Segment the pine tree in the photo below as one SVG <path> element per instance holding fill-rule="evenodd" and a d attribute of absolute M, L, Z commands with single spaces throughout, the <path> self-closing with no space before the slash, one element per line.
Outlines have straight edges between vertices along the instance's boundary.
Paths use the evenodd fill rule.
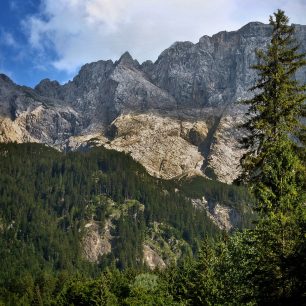
<path fill-rule="evenodd" d="M 261 50 L 257 52 L 258 64 L 252 67 L 258 71 L 259 78 L 253 89 L 255 93 L 254 97 L 244 103 L 249 106 L 248 119 L 244 126 L 248 135 L 241 141 L 246 151 L 241 161 L 243 171 L 240 180 L 248 183 L 256 199 L 255 209 L 259 212 L 259 221 L 254 232 L 256 239 L 258 254 L 261 261 L 257 273 L 254 277 L 254 284 L 258 287 L 257 298 L 260 304 L 275 303 L 279 305 L 291 302 L 305 289 L 299 288 L 300 292 L 296 292 L 300 279 L 293 271 L 298 271 L 298 262 L 294 263 L 292 259 L 296 257 L 302 259 L 300 253 L 301 247 L 305 242 L 303 226 L 305 225 L 305 171 L 304 150 L 302 142 L 303 131 L 305 128 L 300 121 L 305 107 L 305 94 L 306 86 L 299 83 L 294 77 L 297 70 L 306 64 L 305 55 L 297 53 L 299 46 L 294 38 L 294 27 L 288 25 L 289 20 L 283 11 L 279 10 L 269 19 L 272 26 L 272 38 L 266 52 Z"/>
<path fill-rule="evenodd" d="M 248 182 L 257 200 L 257 209 L 261 214 L 261 219 L 266 217 L 270 220 L 278 215 L 288 215 L 295 212 L 305 200 L 305 127 L 300 120 L 305 114 L 306 85 L 300 84 L 294 77 L 297 70 L 306 64 L 305 55 L 297 53 L 299 46 L 294 37 L 294 27 L 288 25 L 288 18 L 283 11 L 279 10 L 270 19 L 270 23 L 273 27 L 271 43 L 266 52 L 261 50 L 257 52 L 259 63 L 253 67 L 259 72 L 259 79 L 253 88 L 257 93 L 252 99 L 244 102 L 249 106 L 249 118 L 244 126 L 249 134 L 243 140 L 244 148 L 248 150 L 241 160 L 243 170 L 242 179 Z"/>
<path fill-rule="evenodd" d="M 275 20 L 270 16 L 270 23 L 273 27 L 271 43 L 268 47 L 267 53 L 262 50 L 257 50 L 258 64 L 252 67 L 258 71 L 259 77 L 256 85 L 251 89 L 257 93 L 253 98 L 244 102 L 246 104 L 250 106 L 248 114 L 250 119 L 243 126 L 251 133 L 243 139 L 243 145 L 248 151 L 244 156 L 242 160 L 244 171 L 244 177 L 252 181 L 260 177 L 261 171 L 259 171 L 265 159 L 265 151 L 271 142 L 275 142 L 284 135 L 295 134 L 303 128 L 299 122 L 299 116 L 305 112 L 305 106 L 304 102 L 306 97 L 305 93 L 306 85 L 301 85 L 294 78 L 296 71 L 306 63 L 304 58 L 306 54 L 298 54 L 297 51 L 299 47 L 294 38 L 294 27 L 288 25 L 288 20 L 283 11 L 279 10 L 275 15 Z"/>

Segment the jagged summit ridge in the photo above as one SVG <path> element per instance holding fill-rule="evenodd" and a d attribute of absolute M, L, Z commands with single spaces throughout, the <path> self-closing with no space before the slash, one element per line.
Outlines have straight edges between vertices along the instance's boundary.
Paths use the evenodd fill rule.
<path fill-rule="evenodd" d="M 13 83 L 13 81 L 6 75 L 2 73 L 0 73 L 0 81 L 3 82 L 9 83 Z"/>
<path fill-rule="evenodd" d="M 138 61 L 132 57 L 130 53 L 127 50 L 120 58 L 116 63 L 118 65 L 126 65 L 124 66 L 139 68 L 140 65 Z"/>
<path fill-rule="evenodd" d="M 243 119 L 245 110 L 235 102 L 253 95 L 249 90 L 254 84 L 257 73 L 250 68 L 256 62 L 255 49 L 266 47 L 271 37 L 271 26 L 257 22 L 250 22 L 237 31 L 223 31 L 211 36 L 202 36 L 198 43 L 186 42 L 176 42 L 162 52 L 155 62 L 146 61 L 140 65 L 127 51 L 116 61 L 102 60 L 84 65 L 72 81 L 62 85 L 55 81 L 43 80 L 33 89 L 15 85 L 8 77 L 0 74 L 0 141 L 37 141 L 63 149 L 77 147 L 95 136 L 100 144 L 129 152 L 153 173 L 167 178 L 201 171 L 205 174 L 226 181 L 232 181 L 237 173 L 237 161 L 241 153 L 237 144 L 239 133 L 236 127 Z M 176 147 L 183 151 L 183 145 L 196 161 L 172 158 L 165 153 L 172 152 Z M 306 26 L 296 24 L 296 37 L 301 44 L 301 52 L 306 51 Z M 306 69 L 299 71 L 296 77 L 301 81 L 306 82 Z M 120 130 L 120 135 L 109 137 L 113 128 Z M 157 124 L 158 128 L 152 128 L 152 121 Z M 137 132 L 137 127 L 142 129 L 141 133 Z"/>

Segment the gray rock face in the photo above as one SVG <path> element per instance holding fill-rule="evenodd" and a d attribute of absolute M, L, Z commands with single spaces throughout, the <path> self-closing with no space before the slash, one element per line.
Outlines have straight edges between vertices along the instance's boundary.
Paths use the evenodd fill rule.
<path fill-rule="evenodd" d="M 238 161 L 242 153 L 237 146 L 239 135 L 236 125 L 243 120 L 245 110 L 236 102 L 242 99 L 249 98 L 252 94 L 248 89 L 254 85 L 257 73 L 249 67 L 256 63 L 255 49 L 265 48 L 269 42 L 271 34 L 271 26 L 256 22 L 251 22 L 237 31 L 229 32 L 224 31 L 212 36 L 203 36 L 196 45 L 190 42 L 176 42 L 162 53 L 155 63 L 147 61 L 140 65 L 127 51 L 118 61 L 100 61 L 84 65 L 77 76 L 67 84 L 61 85 L 57 82 L 46 79 L 40 82 L 34 90 L 16 85 L 4 75 L 0 75 L 0 141 L 36 141 L 63 148 L 72 141 L 68 138 L 79 136 L 78 142 L 82 139 L 90 140 L 90 135 L 109 136 L 108 132 L 120 116 L 121 130 L 125 125 L 123 118 L 127 118 L 126 126 L 131 124 L 129 114 L 137 115 L 142 114 L 150 116 L 157 122 L 156 116 L 160 116 L 162 122 L 180 122 L 181 126 L 191 125 L 194 129 L 188 130 L 188 137 L 181 135 L 171 142 L 171 150 L 176 147 L 181 148 L 184 139 L 197 149 L 203 160 L 202 172 L 226 182 L 232 181 L 239 172 Z M 144 145 L 143 151 L 160 152 L 161 156 L 154 159 L 161 160 L 166 156 L 164 150 L 168 150 L 166 141 L 157 151 L 157 144 L 149 139 L 158 139 L 162 133 L 159 128 L 155 130 L 159 137 L 153 137 L 154 129 L 150 130 L 150 124 L 136 124 L 131 129 L 137 130 L 137 125 L 149 130 L 130 136 L 136 142 L 127 144 L 126 139 L 116 141 L 116 135 L 112 135 L 112 141 L 118 150 L 128 150 L 146 166 L 146 156 L 152 156 L 139 154 L 139 146 Z M 301 51 L 306 52 L 306 26 L 296 24 L 296 37 L 301 44 Z M 164 174 L 167 178 L 182 174 L 173 170 L 179 165 L 184 169 L 182 162 L 170 158 L 164 162 L 172 169 L 171 175 Z M 306 82 L 306 69 L 302 69 L 296 76 L 302 82 Z M 202 133 L 195 123 L 200 122 L 209 130 Z M 155 169 L 155 165 L 152 161 L 148 169 Z"/>
<path fill-rule="evenodd" d="M 6 142 L 10 141 L 23 142 L 28 141 L 45 143 L 51 145 L 55 145 L 64 141 L 73 134 L 79 133 L 83 124 L 81 115 L 74 110 L 71 106 L 55 99 L 41 96 L 35 91 L 29 88 L 16 85 L 6 76 L 0 75 L 0 142 Z M 44 81 L 44 83 L 49 85 L 49 81 Z"/>
<path fill-rule="evenodd" d="M 251 23 L 235 32 L 221 32 L 211 37 L 203 36 L 196 45 L 189 42 L 176 43 L 162 53 L 152 69 L 148 72 L 155 83 L 172 94 L 178 102 L 179 109 L 202 108 L 209 106 L 222 108 L 246 93 L 247 89 L 254 85 L 255 73 L 249 70 L 250 66 L 256 62 L 254 50 L 259 47 L 264 47 L 268 42 L 271 32 L 270 26 L 258 23 Z"/>

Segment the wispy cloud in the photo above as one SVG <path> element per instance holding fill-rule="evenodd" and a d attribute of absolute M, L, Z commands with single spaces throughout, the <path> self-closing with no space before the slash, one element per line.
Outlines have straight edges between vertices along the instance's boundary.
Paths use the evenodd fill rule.
<path fill-rule="evenodd" d="M 250 21 L 258 21 L 267 22 L 269 15 L 278 8 L 284 9 L 291 18 L 292 22 L 306 24 L 306 0 L 300 0 L 230 0 L 216 0 L 212 1 L 204 0 L 56 0 L 42 0 L 41 8 L 38 15 L 28 17 L 23 23 L 28 34 L 30 46 L 47 57 L 50 50 L 57 55 L 51 64 L 57 69 L 72 73 L 82 64 L 101 59 L 117 59 L 124 51 L 129 50 L 135 58 L 141 61 L 148 59 L 156 59 L 159 53 L 173 42 L 179 40 L 190 40 L 195 42 L 204 34 L 210 35 L 222 30 L 235 30 Z"/>
<path fill-rule="evenodd" d="M 8 47 L 18 48 L 19 46 L 12 33 L 6 31 L 2 29 L 0 32 L 0 44 L 4 45 Z"/>
<path fill-rule="evenodd" d="M 18 7 L 18 3 L 17 5 L 16 1 L 12 0 L 9 2 L 9 6 L 12 11 L 15 11 Z"/>

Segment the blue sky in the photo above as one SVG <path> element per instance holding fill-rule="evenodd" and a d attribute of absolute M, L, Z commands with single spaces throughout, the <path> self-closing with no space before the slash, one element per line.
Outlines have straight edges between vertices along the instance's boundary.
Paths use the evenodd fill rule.
<path fill-rule="evenodd" d="M 40 10 L 41 0 L 16 0 L 12 1 L 6 0 L 0 0 L 0 72 L 6 74 L 17 83 L 23 85 L 34 86 L 43 78 L 48 77 L 61 80 L 66 77 L 68 77 L 66 71 L 60 71 L 52 66 L 52 61 L 57 55 L 56 50 L 51 48 L 44 54 L 33 48 L 29 42 L 29 33 L 25 23 L 28 17 L 40 14 Z"/>
<path fill-rule="evenodd" d="M 160 53 L 174 42 L 188 40 L 196 43 L 202 35 L 211 35 L 222 30 L 236 30 L 250 21 L 259 21 L 267 23 L 269 16 L 278 8 L 285 10 L 292 23 L 306 24 L 306 0 L 154 0 L 0 0 L 0 72 L 6 74 L 19 84 L 30 86 L 34 86 L 43 78 L 55 79 L 63 83 L 72 78 L 83 64 L 101 59 L 118 59 L 123 52 L 128 51 L 141 62 L 147 59 L 155 60 Z"/>

